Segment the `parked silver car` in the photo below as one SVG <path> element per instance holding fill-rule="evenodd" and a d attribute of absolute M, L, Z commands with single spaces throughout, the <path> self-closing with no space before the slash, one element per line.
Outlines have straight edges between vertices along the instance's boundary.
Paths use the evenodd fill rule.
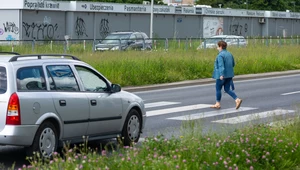
<path fill-rule="evenodd" d="M 138 142 L 146 121 L 146 113 L 143 100 L 134 94 L 122 90 L 119 85 L 113 84 L 95 69 L 86 63 L 71 55 L 42 54 L 26 55 L 18 55 L 15 53 L 0 53 L 0 145 L 12 145 L 25 146 L 29 155 L 36 151 L 40 152 L 45 157 L 50 157 L 57 147 L 67 141 L 70 143 L 76 143 L 83 142 L 83 136 L 88 136 L 88 140 L 95 140 L 120 137 L 123 138 L 123 145 L 129 145 L 133 142 Z"/>
<path fill-rule="evenodd" d="M 197 47 L 198 51 L 199 49 L 210 48 L 217 48 L 217 43 L 222 40 L 226 42 L 227 44 L 227 46 L 234 46 L 243 47 L 247 46 L 247 42 L 245 38 L 243 36 L 231 35 L 217 35 L 209 38 L 207 38 Z"/>
<path fill-rule="evenodd" d="M 142 32 L 112 32 L 107 35 L 105 39 L 101 40 L 98 44 L 95 45 L 95 51 L 103 51 L 128 50 L 151 50 L 152 48 L 152 40 L 150 40 L 146 33 Z"/>

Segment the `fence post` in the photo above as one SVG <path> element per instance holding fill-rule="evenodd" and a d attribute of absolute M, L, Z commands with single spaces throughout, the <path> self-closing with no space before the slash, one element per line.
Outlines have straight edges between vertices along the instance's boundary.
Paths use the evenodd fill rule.
<path fill-rule="evenodd" d="M 192 48 L 192 38 L 190 36 L 190 48 Z"/>
<path fill-rule="evenodd" d="M 156 40 L 154 40 L 154 48 L 156 51 Z"/>
<path fill-rule="evenodd" d="M 83 47 L 85 52 L 86 48 L 86 40 L 83 40 L 83 44 L 84 46 Z"/>
<path fill-rule="evenodd" d="M 272 36 L 270 36 L 270 46 L 272 43 Z"/>
<path fill-rule="evenodd" d="M 143 48 L 145 51 L 145 39 L 143 37 Z"/>
<path fill-rule="evenodd" d="M 50 49 L 52 52 L 53 48 L 53 41 L 51 39 L 50 44 Z"/>
<path fill-rule="evenodd" d="M 282 45 L 282 41 L 281 37 L 279 37 L 280 47 Z"/>
<path fill-rule="evenodd" d="M 33 40 L 32 43 L 32 52 L 34 52 L 35 48 L 35 40 Z"/>
<path fill-rule="evenodd" d="M 206 49 L 206 39 L 204 39 L 204 47 L 202 48 Z"/>
<path fill-rule="evenodd" d="M 298 34 L 297 37 L 297 46 L 299 43 L 298 38 Z"/>
<path fill-rule="evenodd" d="M 92 45 L 92 52 L 95 52 L 95 40 L 94 38 Z"/>
<path fill-rule="evenodd" d="M 186 36 L 185 46 L 185 50 L 187 50 L 188 46 L 188 38 Z"/>
<path fill-rule="evenodd" d="M 119 51 L 121 51 L 121 39 L 119 39 Z"/>
<path fill-rule="evenodd" d="M 64 52 L 66 55 L 67 47 L 67 43 L 68 42 L 64 41 Z"/>
<path fill-rule="evenodd" d="M 166 38 L 165 43 L 165 51 L 168 51 L 168 38 Z"/>
<path fill-rule="evenodd" d="M 14 44 L 12 40 L 11 42 L 12 48 L 12 52 L 14 52 Z"/>
<path fill-rule="evenodd" d="M 178 48 L 180 48 L 180 39 L 179 37 L 178 44 Z"/>

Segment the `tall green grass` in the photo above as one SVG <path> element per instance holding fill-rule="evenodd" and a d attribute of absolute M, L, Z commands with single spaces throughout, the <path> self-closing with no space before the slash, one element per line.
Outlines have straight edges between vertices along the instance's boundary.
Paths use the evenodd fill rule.
<path fill-rule="evenodd" d="M 135 86 L 173 82 L 187 80 L 192 80 L 204 78 L 209 78 L 212 76 L 214 60 L 217 54 L 217 49 L 210 49 L 196 50 L 196 48 L 188 48 L 190 49 L 172 47 L 167 51 L 163 49 L 159 49 L 151 51 L 123 51 L 93 52 L 83 49 L 82 44 L 76 44 L 72 43 L 69 47 L 66 53 L 74 55 L 93 66 L 113 82 L 126 86 Z M 247 48 L 228 47 L 228 50 L 234 55 L 236 63 L 235 72 L 236 75 L 290 70 L 300 69 L 300 51 L 298 45 L 286 45 L 270 44 L 267 46 L 261 42 L 259 46 L 257 43 L 249 44 Z M 41 53 L 64 53 L 64 49 L 62 44 L 56 44 L 52 45 L 52 51 L 49 44 L 45 43 L 43 44 L 36 44 L 33 52 L 30 44 L 24 45 L 19 45 L 14 47 L 14 51 L 22 54 Z M 1 51 L 10 51 L 11 46 L 3 46 Z"/>
<path fill-rule="evenodd" d="M 222 130 L 216 133 L 202 134 L 202 129 L 201 122 L 187 122 L 182 127 L 185 133 L 179 138 L 166 138 L 162 135 L 151 137 L 147 137 L 143 143 L 139 145 L 133 145 L 130 147 L 107 145 L 103 147 L 92 148 L 88 147 L 86 143 L 71 148 L 66 146 L 62 154 L 55 153 L 53 159 L 44 161 L 37 156 L 28 159 L 32 163 L 28 166 L 24 165 L 22 169 L 53 169 L 57 170 L 64 169 L 71 169 L 96 170 L 100 169 L 121 170 L 151 170 L 155 169 L 164 170 L 173 170 L 178 169 L 187 170 L 202 169 L 217 170 L 221 169 L 238 170 L 266 170 L 277 169 L 275 170 L 295 169 L 299 168 L 300 162 L 300 150 L 299 146 L 300 138 L 300 126 L 299 117 L 295 117 L 293 121 L 284 126 L 254 125 L 238 129 L 233 132 Z"/>

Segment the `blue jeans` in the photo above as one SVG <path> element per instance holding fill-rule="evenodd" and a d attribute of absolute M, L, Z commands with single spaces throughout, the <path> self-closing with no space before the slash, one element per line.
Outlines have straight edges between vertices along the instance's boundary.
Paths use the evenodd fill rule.
<path fill-rule="evenodd" d="M 223 85 L 224 87 L 225 92 L 231 96 L 235 101 L 237 98 L 236 94 L 231 90 L 230 91 L 230 87 L 233 82 L 232 78 L 224 78 L 223 80 L 217 79 L 216 80 L 216 101 L 219 102 L 221 101 L 222 94 L 221 92 Z"/>

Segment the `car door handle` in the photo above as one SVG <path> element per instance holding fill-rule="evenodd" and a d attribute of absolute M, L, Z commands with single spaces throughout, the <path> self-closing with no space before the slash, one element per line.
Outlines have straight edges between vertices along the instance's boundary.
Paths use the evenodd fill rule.
<path fill-rule="evenodd" d="M 90 100 L 91 105 L 93 106 L 97 105 L 97 101 L 95 100 Z"/>
<path fill-rule="evenodd" d="M 61 106 L 66 106 L 66 100 L 59 100 L 60 107 Z"/>

